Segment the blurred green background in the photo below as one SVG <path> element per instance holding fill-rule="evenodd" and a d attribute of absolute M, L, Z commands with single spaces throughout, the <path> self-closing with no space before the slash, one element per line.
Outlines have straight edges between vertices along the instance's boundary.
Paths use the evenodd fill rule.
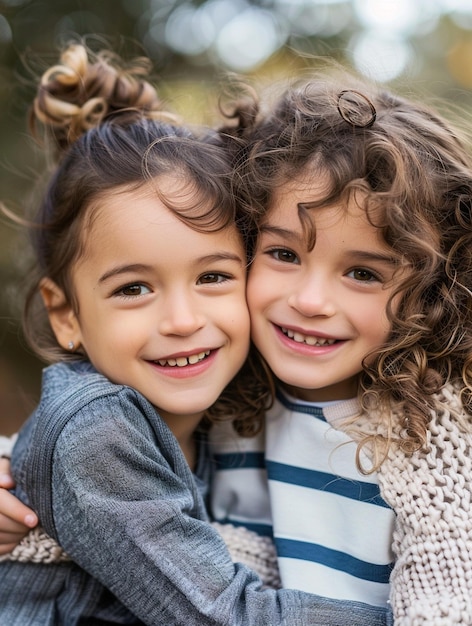
<path fill-rule="evenodd" d="M 247 75 L 252 81 L 266 85 L 308 69 L 319 57 L 335 59 L 398 91 L 422 97 L 438 97 L 472 112 L 472 0 L 258 0 L 0 0 L 0 200 L 17 212 L 29 199 L 42 162 L 27 135 L 26 114 L 33 92 L 28 66 L 37 71 L 56 59 L 58 45 L 72 35 L 98 34 L 125 56 L 145 52 L 153 61 L 162 93 L 169 101 L 169 106 L 191 122 L 213 124 L 218 122 L 217 99 L 220 78 L 227 71 Z M 24 345 L 19 327 L 21 280 L 27 250 L 20 232 L 4 219 L 0 220 L 0 435 L 16 431 L 37 402 L 41 365 Z"/>

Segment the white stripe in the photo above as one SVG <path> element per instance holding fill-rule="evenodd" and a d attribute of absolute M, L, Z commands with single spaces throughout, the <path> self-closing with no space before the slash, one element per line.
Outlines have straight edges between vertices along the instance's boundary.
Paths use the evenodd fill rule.
<path fill-rule="evenodd" d="M 295 559 L 279 558 L 279 567 L 283 574 L 284 588 L 298 589 L 302 591 L 312 592 L 315 586 L 318 594 L 329 598 L 359 601 L 378 606 L 385 606 L 388 600 L 388 585 L 367 581 L 353 577 L 348 574 L 331 569 L 319 564 Z M 346 625 L 350 620 L 346 615 Z"/>
<path fill-rule="evenodd" d="M 267 417 L 267 459 L 299 467 L 338 474 L 344 477 L 371 483 L 377 483 L 376 476 L 360 474 L 355 465 L 356 445 L 344 432 L 337 431 L 324 421 L 313 416 L 302 413 L 291 412 L 287 415 L 285 407 L 278 403 Z"/>
<path fill-rule="evenodd" d="M 273 517 L 276 522 L 276 536 L 319 544 L 352 555 L 359 559 L 376 564 L 389 564 L 393 559 L 390 543 L 393 530 L 394 517 L 391 510 L 382 506 L 371 505 L 345 498 L 332 493 L 316 491 L 295 485 L 269 481 Z M 376 532 L 369 532 L 369 528 L 374 528 Z"/>

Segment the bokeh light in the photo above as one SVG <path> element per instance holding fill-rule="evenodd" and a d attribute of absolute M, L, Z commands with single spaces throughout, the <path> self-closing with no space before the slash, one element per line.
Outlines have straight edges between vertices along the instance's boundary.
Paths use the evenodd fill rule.
<path fill-rule="evenodd" d="M 220 60 L 229 68 L 241 72 L 249 70 L 262 63 L 272 55 L 283 43 L 283 36 L 273 15 L 268 11 L 254 7 L 249 7 L 228 22 L 219 33 L 215 45 L 215 49 Z"/>
<path fill-rule="evenodd" d="M 170 16 L 166 24 L 165 31 L 165 38 L 168 45 L 178 52 L 188 55 L 198 55 L 208 49 L 214 40 L 215 36 L 215 31 L 213 23 L 210 17 L 204 9 L 200 8 L 196 8 L 187 3 L 177 8 Z"/>
<path fill-rule="evenodd" d="M 404 39 L 396 37 L 382 35 L 372 30 L 369 30 L 362 33 L 353 39 L 351 43 L 351 56 L 354 67 L 359 71 L 371 79 L 382 82 L 388 82 L 398 77 L 406 68 L 413 55 L 410 44 Z"/>
<path fill-rule="evenodd" d="M 4 16 L 0 15 L 0 44 L 5 44 L 11 42 L 12 38 L 12 31 L 9 23 Z"/>

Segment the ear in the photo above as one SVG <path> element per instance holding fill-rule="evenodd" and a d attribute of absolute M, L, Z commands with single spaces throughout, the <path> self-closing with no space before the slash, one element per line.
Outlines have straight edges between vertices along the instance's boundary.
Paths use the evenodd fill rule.
<path fill-rule="evenodd" d="M 45 307 L 47 310 L 50 323 L 57 340 L 61 347 L 68 351 L 75 350 L 80 346 L 81 340 L 81 335 L 79 322 L 70 302 L 67 299 L 62 289 L 59 288 L 55 282 L 48 278 L 41 280 L 40 291 Z"/>

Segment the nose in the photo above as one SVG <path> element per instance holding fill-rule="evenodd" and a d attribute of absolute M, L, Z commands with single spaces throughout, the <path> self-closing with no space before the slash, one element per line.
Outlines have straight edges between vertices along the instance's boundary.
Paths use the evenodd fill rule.
<path fill-rule="evenodd" d="M 307 273 L 293 285 L 288 296 L 288 305 L 307 318 L 319 316 L 330 317 L 336 313 L 336 306 L 334 286 L 327 276 L 315 273 Z"/>
<path fill-rule="evenodd" d="M 196 301 L 191 295 L 179 290 L 175 290 L 160 302 L 160 314 L 159 331 L 164 335 L 189 336 L 196 332 L 204 326 L 206 318 L 203 312 Z"/>

